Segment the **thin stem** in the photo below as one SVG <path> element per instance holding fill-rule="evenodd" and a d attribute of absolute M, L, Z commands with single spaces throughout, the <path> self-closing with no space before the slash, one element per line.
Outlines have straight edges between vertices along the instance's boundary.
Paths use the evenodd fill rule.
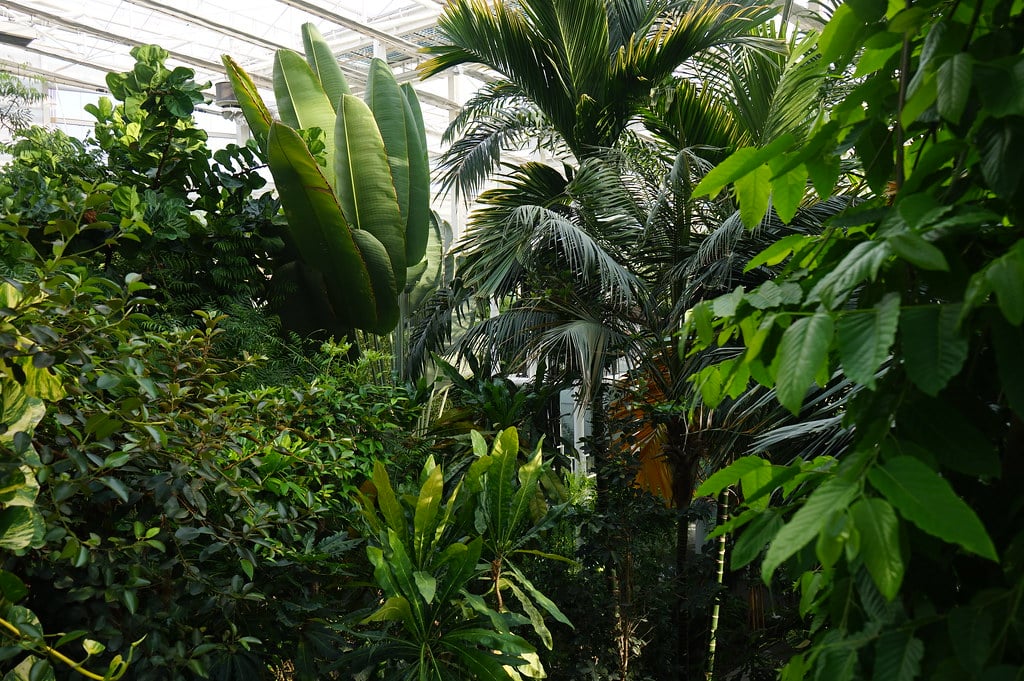
<path fill-rule="evenodd" d="M 57 650 L 43 643 L 38 643 L 46 654 L 58 660 L 80 674 L 90 679 L 97 681 L 116 681 L 122 677 L 127 670 L 127 665 L 124 665 L 118 674 L 111 676 L 102 676 L 90 671 L 86 669 L 80 664 L 69 658 Z M 5 628 L 19 639 L 25 638 L 20 630 L 5 619 L 0 618 L 0 626 Z"/>
<path fill-rule="evenodd" d="M 906 101 L 909 78 L 911 43 L 911 36 L 909 31 L 904 34 L 901 53 L 899 89 L 897 113 L 894 129 L 894 135 L 896 147 L 895 179 L 894 183 L 897 195 L 903 185 L 905 177 L 905 154 L 904 150 L 905 134 L 902 121 L 902 115 Z M 909 10 L 912 6 L 912 0 L 905 0 L 905 8 Z"/>

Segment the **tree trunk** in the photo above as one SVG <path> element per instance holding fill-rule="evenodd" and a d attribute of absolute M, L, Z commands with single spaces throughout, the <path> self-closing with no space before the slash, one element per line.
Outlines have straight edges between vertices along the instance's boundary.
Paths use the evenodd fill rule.
<path fill-rule="evenodd" d="M 668 423 L 667 430 L 666 455 L 672 464 L 673 474 L 673 498 L 679 513 L 676 542 L 676 565 L 678 585 L 673 613 L 676 626 L 676 650 L 678 678 L 683 680 L 700 678 L 704 670 L 704 655 L 706 651 L 705 626 L 701 626 L 701 618 L 691 611 L 690 592 L 698 586 L 691 559 L 694 547 L 689 546 L 689 511 L 696 485 L 698 465 L 703 451 L 701 431 L 687 434 L 687 424 L 682 416 L 677 416 Z"/>

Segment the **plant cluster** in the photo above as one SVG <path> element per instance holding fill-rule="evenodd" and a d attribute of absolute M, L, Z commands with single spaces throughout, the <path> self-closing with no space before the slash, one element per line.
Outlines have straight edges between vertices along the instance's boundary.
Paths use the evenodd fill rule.
<path fill-rule="evenodd" d="M 1024 31 L 1018 2 L 963 2 L 849 3 L 838 8 L 819 38 L 823 58 L 841 69 L 852 63 L 857 84 L 799 147 L 785 137 L 764 147 L 740 149 L 708 175 L 694 193 L 713 192 L 732 182 L 746 221 L 752 226 L 770 205 L 781 214 L 810 178 L 817 193 L 828 196 L 852 156 L 872 197 L 836 216 L 822 235 L 782 238 L 747 265 L 783 264 L 779 277 L 752 290 L 739 289 L 693 309 L 687 352 L 735 343 L 737 350 L 694 377 L 705 403 L 713 406 L 752 380 L 774 391 L 783 407 L 800 414 L 811 386 L 843 385 L 833 404 L 853 439 L 837 456 L 775 464 L 760 458 L 742 458 L 704 483 L 709 494 L 737 484 L 746 509 L 718 531 L 741 531 L 731 559 L 735 568 L 757 561 L 766 584 L 795 583 L 800 614 L 807 617 L 807 649 L 792 656 L 782 671 L 782 679 L 1008 679 L 1020 676 L 1024 656 L 1019 637 L 1024 576 L 1020 570 L 1020 506 L 1014 501 L 1021 468 L 1024 256 L 1021 225 L 1024 186 L 1014 155 L 1020 153 L 1024 118 L 1021 97 L 1007 94 L 1007 82 L 1018 83 L 1024 60 Z"/>

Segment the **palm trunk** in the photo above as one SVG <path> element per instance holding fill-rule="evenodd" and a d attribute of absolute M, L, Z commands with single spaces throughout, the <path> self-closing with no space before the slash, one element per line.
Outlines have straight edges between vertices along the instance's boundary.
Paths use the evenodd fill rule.
<path fill-rule="evenodd" d="M 724 578 L 726 555 L 726 534 L 721 534 L 717 540 L 716 575 L 716 581 L 718 589 L 716 595 L 711 617 L 710 634 L 707 652 L 707 668 L 706 677 L 707 681 L 712 681 L 714 674 L 715 657 L 717 648 L 717 635 L 721 605 L 723 599 L 722 590 Z M 729 519 L 729 490 L 725 489 L 719 497 L 719 510 L 718 525 L 725 524 Z"/>
<path fill-rule="evenodd" d="M 622 537 L 614 530 L 605 535 L 605 570 L 608 592 L 612 597 L 618 678 L 627 678 L 631 654 L 630 638 L 631 630 L 631 582 L 628 568 L 621 571 L 615 555 L 628 555 L 628 551 L 622 552 Z M 594 393 L 591 399 L 591 431 L 589 443 L 590 453 L 595 469 L 598 516 L 608 518 L 613 512 L 611 506 L 612 486 L 608 446 L 608 429 L 605 399 L 605 387 L 603 382 L 594 388 Z M 608 527 L 615 527 L 614 523 L 608 523 Z"/>
<path fill-rule="evenodd" d="M 692 549 L 689 539 L 689 511 L 696 485 L 697 468 L 702 452 L 702 439 L 700 431 L 687 435 L 687 425 L 682 417 L 677 417 L 668 424 L 667 454 L 673 465 L 673 495 L 679 514 L 676 542 L 676 567 L 679 586 L 674 605 L 674 619 L 676 626 L 676 645 L 677 667 L 680 679 L 695 679 L 700 677 L 704 670 L 705 642 L 703 628 L 699 624 L 700 619 L 690 612 L 690 593 L 696 586 L 691 561 Z"/>

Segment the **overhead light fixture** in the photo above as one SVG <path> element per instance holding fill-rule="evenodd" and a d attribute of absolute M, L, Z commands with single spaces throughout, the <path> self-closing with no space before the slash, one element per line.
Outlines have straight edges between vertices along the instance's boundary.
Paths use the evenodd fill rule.
<path fill-rule="evenodd" d="M 26 47 L 39 36 L 38 32 L 32 27 L 18 22 L 12 21 L 6 22 L 0 21 L 0 44 L 4 44 L 19 47 Z"/>
<path fill-rule="evenodd" d="M 228 109 L 240 109 L 239 103 L 229 80 L 215 83 L 215 90 L 214 103 L 220 107 Z"/>

